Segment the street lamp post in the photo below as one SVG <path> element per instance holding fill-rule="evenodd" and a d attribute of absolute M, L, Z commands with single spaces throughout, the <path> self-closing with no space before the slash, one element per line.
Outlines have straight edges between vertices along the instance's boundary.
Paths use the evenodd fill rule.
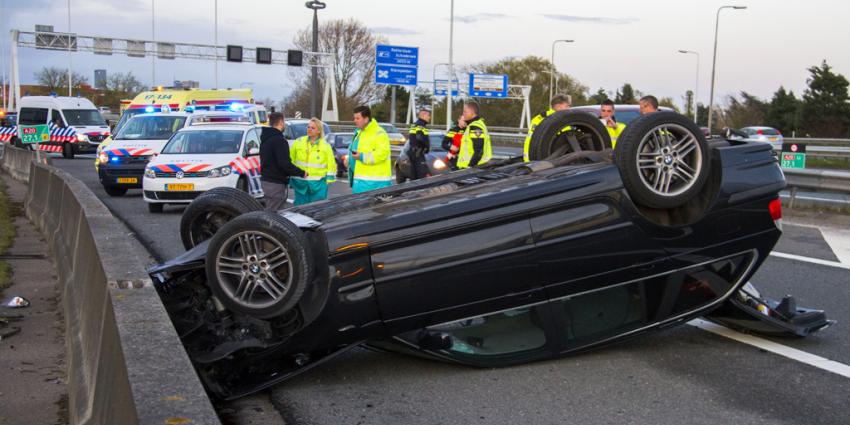
<path fill-rule="evenodd" d="M 156 58 L 157 54 L 156 49 L 157 45 L 155 41 L 156 38 L 155 33 L 155 3 L 154 5 L 155 0 L 151 0 L 152 20 L 152 33 L 153 49 L 154 51 L 152 55 L 152 87 L 156 87 Z"/>
<path fill-rule="evenodd" d="M 553 83 L 554 79 L 554 75 L 556 71 L 556 68 L 554 63 L 554 59 L 555 45 L 560 42 L 567 43 L 573 43 L 575 40 L 567 39 L 560 39 L 558 40 L 554 40 L 552 44 L 552 51 L 550 61 L 552 68 L 552 73 L 550 74 L 549 93 L 549 100 L 554 96 L 553 88 L 554 89 Z"/>
<path fill-rule="evenodd" d="M 697 125 L 698 123 L 697 102 L 699 82 L 700 57 L 699 53 L 695 51 L 685 50 L 679 50 L 679 53 L 686 54 L 692 54 L 696 55 L 697 61 L 696 70 L 696 74 L 694 90 L 693 98 L 692 100 L 694 116 L 694 121 Z"/>
<path fill-rule="evenodd" d="M 218 0 L 214 0 L 214 88 L 217 89 L 218 87 L 218 46 L 217 29 L 218 19 L 217 21 L 218 13 Z"/>
<path fill-rule="evenodd" d="M 446 131 L 450 130 L 452 121 L 452 105 L 453 99 L 451 87 L 451 83 L 454 75 L 453 62 L 453 28 L 454 6 L 454 0 L 451 0 L 450 19 L 450 34 L 449 57 L 448 67 L 449 69 L 449 87 L 447 93 L 447 108 Z"/>
<path fill-rule="evenodd" d="M 317 0 L 312 0 L 304 4 L 309 9 L 313 10 L 312 43 L 312 52 L 318 52 L 319 48 L 318 43 L 318 21 L 317 14 L 318 10 L 324 9 L 326 4 Z M 315 66 L 311 66 L 311 85 L 310 108 L 311 116 L 320 116 L 317 109 L 318 76 L 318 68 Z"/>
<path fill-rule="evenodd" d="M 710 92 L 710 98 L 708 122 L 709 131 L 711 132 L 713 116 L 713 106 L 715 83 L 715 72 L 717 53 L 719 22 L 720 11 L 728 8 L 740 10 L 748 8 L 745 6 L 728 5 L 719 7 L 716 14 L 716 21 L 713 56 Z"/>
<path fill-rule="evenodd" d="M 71 41 L 72 43 L 71 34 L 71 4 L 70 0 L 67 1 L 68 21 L 68 58 L 69 62 L 68 69 L 68 96 L 71 97 L 72 95 L 72 54 Z"/>

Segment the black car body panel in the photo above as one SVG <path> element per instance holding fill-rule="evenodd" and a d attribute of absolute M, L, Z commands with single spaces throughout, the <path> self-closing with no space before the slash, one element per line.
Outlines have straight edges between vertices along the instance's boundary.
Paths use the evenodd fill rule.
<path fill-rule="evenodd" d="M 266 321 L 226 314 L 209 306 L 204 274 L 208 243 L 200 244 L 182 256 L 149 270 L 207 387 L 218 397 L 234 398 L 281 381 L 349 347 L 366 341 L 377 347 L 476 366 L 501 366 L 557 356 L 617 341 L 651 330 L 675 325 L 720 308 L 736 308 L 727 301 L 749 280 L 782 234 L 767 208 L 786 182 L 767 145 L 723 142 L 712 143 L 712 181 L 700 194 L 695 206 L 672 211 L 649 210 L 633 203 L 616 166 L 608 162 L 550 168 L 524 175 L 515 171 L 525 166 L 517 158 L 361 194 L 340 197 L 278 212 L 305 232 L 314 259 L 313 279 L 292 315 Z M 233 347 L 227 356 L 219 356 L 223 346 Z M 241 333 L 221 329 L 250 329 Z"/>

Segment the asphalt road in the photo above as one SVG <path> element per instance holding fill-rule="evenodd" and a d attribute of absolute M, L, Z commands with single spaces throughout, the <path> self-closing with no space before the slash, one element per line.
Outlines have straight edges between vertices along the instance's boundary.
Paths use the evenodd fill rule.
<path fill-rule="evenodd" d="M 277 386 L 254 399 L 268 398 L 287 424 L 369 423 L 442 424 L 465 423 L 550 423 L 619 424 L 623 423 L 692 424 L 740 423 L 755 424 L 847 424 L 850 417 L 850 379 L 842 376 L 686 325 L 599 350 L 560 359 L 500 369 L 478 369 L 358 349 L 293 380 Z M 797 294 L 799 305 L 826 309 L 838 325 L 805 339 L 773 339 L 780 344 L 850 365 L 850 334 L 844 330 L 850 321 L 848 269 L 771 256 L 752 280 L 765 296 L 780 297 L 785 293 Z M 169 258 L 183 252 L 177 229 L 182 208 L 167 206 L 164 214 L 149 214 L 137 190 L 121 198 L 109 198 L 100 187 L 90 159 L 66 160 L 54 157 L 54 163 L 87 183 L 115 214 L 124 220 L 157 259 Z M 776 251 L 836 262 L 838 258 L 816 228 L 789 225 L 786 218 L 785 232 Z M 247 413 L 225 407 L 234 423 L 248 423 Z M 331 197 L 348 192 L 345 183 L 332 186 Z"/>

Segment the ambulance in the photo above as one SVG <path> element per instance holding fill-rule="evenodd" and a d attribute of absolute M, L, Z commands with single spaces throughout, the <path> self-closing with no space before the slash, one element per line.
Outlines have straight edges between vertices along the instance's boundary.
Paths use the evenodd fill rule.
<path fill-rule="evenodd" d="M 158 155 L 151 159 L 144 172 L 143 185 L 143 197 L 152 213 L 162 212 L 165 204 L 187 204 L 205 191 L 219 187 L 228 187 L 240 189 L 257 198 L 263 196 L 260 180 L 260 166 L 259 149 L 262 126 L 253 123 L 249 116 L 243 115 L 229 119 L 210 114 L 193 121 L 187 126 L 175 133 Z"/>

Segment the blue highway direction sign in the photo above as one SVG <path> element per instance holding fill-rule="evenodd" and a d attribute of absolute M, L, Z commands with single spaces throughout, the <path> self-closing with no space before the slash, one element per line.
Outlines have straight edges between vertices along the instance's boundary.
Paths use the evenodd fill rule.
<path fill-rule="evenodd" d="M 469 74 L 469 95 L 475 97 L 485 97 L 502 98 L 507 97 L 508 85 L 508 75 L 480 74 Z"/>
<path fill-rule="evenodd" d="M 395 66 L 379 64 L 376 67 L 375 82 L 378 84 L 413 86 L 417 85 L 417 74 L 418 68 L 414 67 Z"/>
<path fill-rule="evenodd" d="M 391 46 L 389 45 L 376 45 L 376 64 L 408 66 L 417 67 L 418 65 L 418 47 Z"/>

